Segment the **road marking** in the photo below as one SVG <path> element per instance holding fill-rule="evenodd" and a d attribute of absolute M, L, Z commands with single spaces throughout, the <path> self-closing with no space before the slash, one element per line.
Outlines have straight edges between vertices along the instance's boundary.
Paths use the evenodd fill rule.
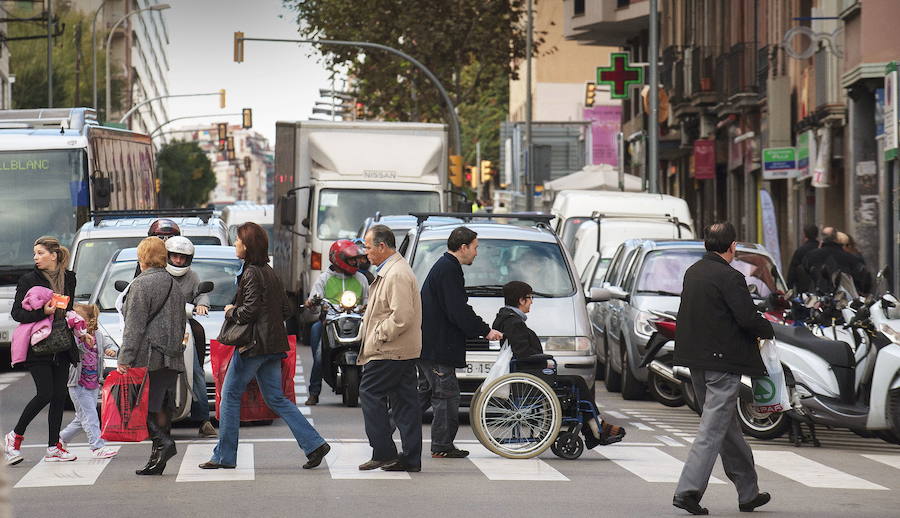
<path fill-rule="evenodd" d="M 304 416 L 312 415 L 311 414 L 311 408 L 307 406 L 301 406 L 303 405 L 299 406 L 298 407 L 298 408 Z"/>
<path fill-rule="evenodd" d="M 668 436 L 662 435 L 658 435 L 654 437 L 659 440 L 668 446 L 679 447 L 683 447 L 683 444 L 672 438 Z"/>
<path fill-rule="evenodd" d="M 8 384 L 0 384 L 0 391 L 1 391 L 9 386 Z"/>
<path fill-rule="evenodd" d="M 643 423 L 639 422 L 630 422 L 629 424 L 639 430 L 650 431 L 655 430 L 651 427 Z"/>
<path fill-rule="evenodd" d="M 537 458 L 525 459 L 510 459 L 499 456 L 480 445 L 467 446 L 470 450 L 469 460 L 490 480 L 523 481 L 568 481 L 569 479 L 545 462 Z"/>
<path fill-rule="evenodd" d="M 5 373 L 0 373 L 0 382 L 5 383 L 11 383 L 17 381 L 23 377 L 27 376 L 27 373 L 19 372 L 9 372 Z"/>
<path fill-rule="evenodd" d="M 303 395 L 307 394 L 307 390 L 305 386 L 304 385 L 300 385 L 299 387 L 295 385 L 295 394 L 303 394 Z"/>
<path fill-rule="evenodd" d="M 63 462 L 45 462 L 43 459 L 19 480 L 15 488 L 93 485 L 112 459 L 99 459 L 92 457 L 89 447 L 76 447 L 68 450 L 79 458 L 75 461 Z M 113 446 L 109 448 L 118 451 L 118 447 Z"/>
<path fill-rule="evenodd" d="M 628 419 L 629 417 L 619 412 L 609 410 L 611 411 L 606 411 L 604 412 L 605 414 L 614 418 L 621 419 Z"/>
<path fill-rule="evenodd" d="M 900 469 L 900 455 L 884 455 L 864 454 L 863 457 L 882 463 L 897 469 Z"/>
<path fill-rule="evenodd" d="M 367 471 L 360 471 L 357 466 L 371 459 L 372 449 L 367 443 L 329 442 L 331 449 L 330 453 L 325 457 L 332 479 L 374 479 L 407 480 L 411 478 L 408 472 L 389 472 L 378 469 Z"/>
<path fill-rule="evenodd" d="M 302 376 L 295 376 L 294 381 L 295 383 L 300 384 L 305 384 L 305 378 Z"/>
<path fill-rule="evenodd" d="M 598 447 L 593 450 L 599 454 L 638 476 L 647 482 L 655 482 L 674 483 L 678 481 L 683 467 L 683 462 L 655 447 L 622 447 L 603 449 Z M 722 480 L 715 477 L 710 477 L 710 484 L 725 484 Z"/>
<path fill-rule="evenodd" d="M 210 460 L 215 445 L 209 444 L 192 444 L 187 446 L 177 475 L 176 482 L 200 482 L 223 481 L 243 481 L 255 479 L 254 462 L 254 449 L 253 444 L 238 444 L 236 469 L 223 469 L 205 470 L 198 467 L 199 464 Z"/>
<path fill-rule="evenodd" d="M 808 487 L 822 488 L 888 490 L 886 488 L 850 474 L 832 468 L 801 456 L 792 452 L 780 450 L 757 450 L 753 452 L 756 464 L 785 477 L 792 479 Z"/>

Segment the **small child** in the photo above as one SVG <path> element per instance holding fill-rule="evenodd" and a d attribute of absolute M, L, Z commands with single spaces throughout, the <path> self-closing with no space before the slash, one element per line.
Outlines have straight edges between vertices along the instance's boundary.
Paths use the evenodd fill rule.
<path fill-rule="evenodd" d="M 88 438 L 93 458 L 108 459 L 117 455 L 118 451 L 106 447 L 101 435 L 100 422 L 97 410 L 98 395 L 102 384 L 103 361 L 101 351 L 105 352 L 102 334 L 97 334 L 99 310 L 98 306 L 91 304 L 74 304 L 74 310 L 67 315 L 73 329 L 80 355 L 80 362 L 71 367 L 68 382 L 69 394 L 76 411 L 75 419 L 60 433 L 60 440 L 64 445 L 70 442 L 79 431 L 84 430 Z"/>

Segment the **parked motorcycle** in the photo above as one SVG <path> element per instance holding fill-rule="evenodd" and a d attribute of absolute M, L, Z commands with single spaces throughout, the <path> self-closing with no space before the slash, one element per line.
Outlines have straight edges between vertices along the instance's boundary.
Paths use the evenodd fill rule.
<path fill-rule="evenodd" d="M 351 291 L 344 291 L 341 296 L 339 304 L 335 305 L 326 300 L 321 300 L 322 310 L 326 315 L 324 319 L 324 329 L 321 346 L 322 379 L 337 393 L 341 394 L 343 405 L 350 407 L 358 406 L 361 369 L 356 363 L 361 347 L 362 341 L 361 328 L 365 306 L 358 305 L 357 295 Z"/>

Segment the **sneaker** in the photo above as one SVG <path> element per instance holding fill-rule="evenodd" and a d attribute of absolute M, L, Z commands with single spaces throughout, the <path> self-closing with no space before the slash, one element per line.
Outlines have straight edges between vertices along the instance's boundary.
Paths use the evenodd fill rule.
<path fill-rule="evenodd" d="M 211 422 L 207 420 L 200 426 L 199 431 L 199 435 L 202 437 L 217 437 L 217 432 L 215 428 L 211 423 Z"/>
<path fill-rule="evenodd" d="M 48 447 L 44 459 L 45 462 L 63 462 L 74 461 L 78 458 L 66 449 L 58 442 L 55 446 Z"/>
<path fill-rule="evenodd" d="M 118 451 L 110 448 L 104 447 L 100 447 L 102 448 L 93 449 L 91 453 L 94 458 L 101 459 L 108 459 L 114 457 L 118 455 Z"/>
<path fill-rule="evenodd" d="M 21 443 L 24 437 L 16 434 L 12 431 L 5 436 L 5 445 L 4 449 L 6 462 L 8 466 L 15 465 L 23 461 L 24 459 L 20 451 Z"/>

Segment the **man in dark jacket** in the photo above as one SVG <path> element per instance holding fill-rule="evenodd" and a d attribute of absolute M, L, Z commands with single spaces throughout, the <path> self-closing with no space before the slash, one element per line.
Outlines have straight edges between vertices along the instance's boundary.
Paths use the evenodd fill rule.
<path fill-rule="evenodd" d="M 820 244 L 818 240 L 818 228 L 815 224 L 805 225 L 803 232 L 806 239 L 804 243 L 799 246 L 792 256 L 788 270 L 788 274 L 787 283 L 789 288 L 793 289 L 797 292 L 804 293 L 810 291 L 810 280 L 803 266 L 803 261 L 805 257 L 809 252 L 818 248 Z"/>
<path fill-rule="evenodd" d="M 827 234 L 823 232 L 823 239 L 821 247 L 807 253 L 803 261 L 803 267 L 812 282 L 811 289 L 817 289 L 825 294 L 834 291 L 832 276 L 837 273 L 845 273 L 852 277 L 856 288 L 861 293 L 866 294 L 871 292 L 872 278 L 861 258 L 846 251 L 838 241 L 837 232 L 832 232 Z"/>
<path fill-rule="evenodd" d="M 685 272 L 676 331 L 675 364 L 690 368 L 692 382 L 697 398 L 703 409 L 700 427 L 686 461 L 673 500 L 673 505 L 694 514 L 709 514 L 699 503 L 707 486 L 717 456 L 721 456 L 724 469 L 737 488 L 740 511 L 750 511 L 769 502 L 769 493 L 760 493 L 752 453 L 742 434 L 736 415 L 736 407 L 742 375 L 757 376 L 766 374 L 757 344 L 757 338 L 773 338 L 772 325 L 758 314 L 743 275 L 731 266 L 736 247 L 736 231 L 729 222 L 714 223 L 705 230 L 706 255 Z"/>
<path fill-rule="evenodd" d="M 478 241 L 476 233 L 463 225 L 453 230 L 448 239 L 448 251 L 435 263 L 425 280 L 421 290 L 422 306 L 422 351 L 418 365 L 420 373 L 419 398 L 425 411 L 429 406 L 433 407 L 432 438 L 431 449 L 433 458 L 464 458 L 470 452 L 454 447 L 454 441 L 458 428 L 458 412 L 460 392 L 455 369 L 466 366 L 466 339 L 483 336 L 490 340 L 500 340 L 503 334 L 490 328 L 474 311 L 469 304 L 461 265 L 471 265 L 477 254 Z"/>

